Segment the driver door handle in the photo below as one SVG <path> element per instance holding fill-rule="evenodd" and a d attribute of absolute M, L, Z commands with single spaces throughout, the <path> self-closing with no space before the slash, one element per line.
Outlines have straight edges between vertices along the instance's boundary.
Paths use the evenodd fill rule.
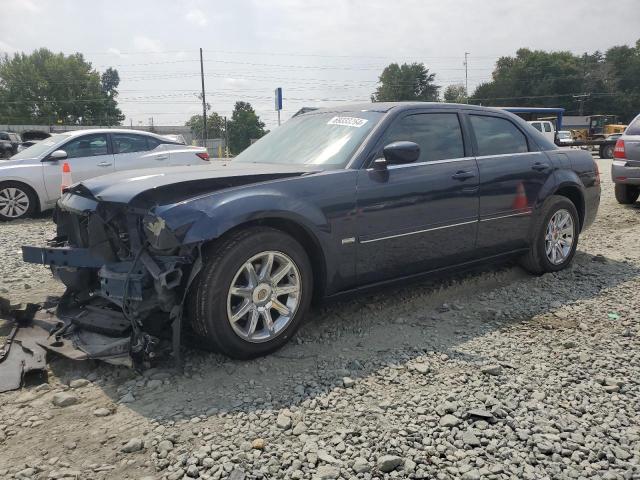
<path fill-rule="evenodd" d="M 157 155 L 156 160 L 165 160 L 169 158 L 168 155 L 164 155 L 162 156 L 158 156 Z"/>
<path fill-rule="evenodd" d="M 103 161 L 103 162 L 98 163 L 97 166 L 103 167 L 107 167 L 112 165 L 112 163 Z"/>
<path fill-rule="evenodd" d="M 551 167 L 550 166 L 548 163 L 537 162 L 533 164 L 532 169 L 538 171 L 543 171 Z"/>
<path fill-rule="evenodd" d="M 475 177 L 475 174 L 471 171 L 463 171 L 461 170 L 452 175 L 452 179 L 460 180 L 464 180 Z"/>

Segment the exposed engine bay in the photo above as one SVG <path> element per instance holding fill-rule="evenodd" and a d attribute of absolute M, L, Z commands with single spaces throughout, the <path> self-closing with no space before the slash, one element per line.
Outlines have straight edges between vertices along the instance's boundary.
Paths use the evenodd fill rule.
<path fill-rule="evenodd" d="M 54 276 L 64 283 L 66 290 L 55 310 L 55 319 L 48 318 L 56 326 L 50 333 L 50 344 L 47 348 L 64 354 L 66 341 L 90 357 L 120 364 L 131 362 L 136 369 L 142 369 L 161 354 L 171 350 L 179 363 L 180 332 L 185 299 L 188 288 L 201 266 L 200 245 L 183 246 L 165 226 L 162 219 L 151 216 L 148 209 L 104 202 L 96 202 L 88 196 L 67 193 L 62 208 L 58 207 L 54 216 L 58 234 L 44 247 L 23 246 L 24 261 L 49 265 Z M 172 332 L 171 338 L 167 338 L 167 332 Z"/>

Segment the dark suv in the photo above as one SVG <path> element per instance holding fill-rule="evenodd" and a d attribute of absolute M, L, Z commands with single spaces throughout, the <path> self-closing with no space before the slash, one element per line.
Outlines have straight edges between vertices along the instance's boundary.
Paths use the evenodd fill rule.
<path fill-rule="evenodd" d="M 0 158 L 9 158 L 18 152 L 18 147 L 22 141 L 18 133 L 10 132 L 0 131 Z"/>
<path fill-rule="evenodd" d="M 525 268 L 536 274 L 561 270 L 572 262 L 580 233 L 594 221 L 600 200 L 600 173 L 588 151 L 560 149 L 520 118 L 503 110 L 465 105 L 417 103 L 376 103 L 312 111 L 292 118 L 230 161 L 198 166 L 128 171 L 91 179 L 70 187 L 60 200 L 55 214 L 59 234 L 48 248 L 24 247 L 24 260 L 51 265 L 68 288 L 67 300 L 78 299 L 75 313 L 65 316 L 67 324 L 79 319 L 74 328 L 92 328 L 121 316 L 134 352 L 148 354 L 164 331 L 178 335 L 183 311 L 193 331 L 207 345 L 234 357 L 247 358 L 265 354 L 284 344 L 298 328 L 312 300 L 333 297 L 389 282 L 489 261 L 520 257 Z"/>

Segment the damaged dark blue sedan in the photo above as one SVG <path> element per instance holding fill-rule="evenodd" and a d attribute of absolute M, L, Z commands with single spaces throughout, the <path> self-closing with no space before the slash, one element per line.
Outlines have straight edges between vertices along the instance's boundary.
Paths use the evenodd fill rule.
<path fill-rule="evenodd" d="M 581 232 L 593 222 L 599 205 L 600 181 L 597 167 L 587 151 L 560 150 L 520 118 L 502 110 L 464 105 L 412 103 L 380 103 L 314 111 L 294 117 L 230 161 L 204 165 L 122 172 L 93 179 L 71 186 L 59 201 L 55 216 L 59 232 L 46 248 L 24 247 L 24 260 L 49 265 L 67 288 L 61 303 L 56 340 L 63 343 L 71 332 L 90 331 L 112 338 L 91 351 L 94 359 L 126 353 L 139 363 L 156 356 L 164 338 L 173 336 L 175 350 L 184 322 L 203 344 L 235 358 L 250 358 L 266 354 L 282 346 L 297 330 L 313 298 L 321 299 L 392 281 L 486 261 L 518 257 L 529 271 L 537 274 L 560 270 L 571 264 Z M 128 351 L 122 351 L 125 337 Z"/>

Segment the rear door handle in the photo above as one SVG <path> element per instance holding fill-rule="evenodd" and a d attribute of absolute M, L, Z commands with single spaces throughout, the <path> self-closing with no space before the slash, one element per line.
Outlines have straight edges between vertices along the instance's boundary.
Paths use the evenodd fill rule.
<path fill-rule="evenodd" d="M 108 162 L 103 162 L 105 161 L 98 163 L 97 166 L 103 167 L 107 167 L 112 165 L 112 163 Z"/>
<path fill-rule="evenodd" d="M 165 160 L 169 158 L 168 155 L 164 155 L 162 156 L 158 156 L 157 155 L 156 160 Z"/>
<path fill-rule="evenodd" d="M 546 163 L 537 162 L 533 164 L 532 169 L 538 171 L 542 171 L 546 170 L 550 168 L 550 165 Z"/>
<path fill-rule="evenodd" d="M 453 174 L 451 178 L 453 179 L 460 180 L 464 180 L 475 177 L 474 173 L 470 171 L 459 171 L 454 174 Z"/>

